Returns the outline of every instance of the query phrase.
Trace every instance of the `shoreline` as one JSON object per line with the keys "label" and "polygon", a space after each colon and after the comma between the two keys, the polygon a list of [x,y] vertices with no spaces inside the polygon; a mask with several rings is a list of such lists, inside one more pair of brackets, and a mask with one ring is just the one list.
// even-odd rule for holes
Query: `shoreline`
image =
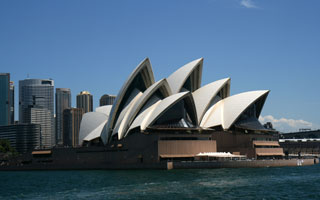
{"label": "shoreline", "polygon": [[0,166],[0,171],[19,171],[54,170],[118,170],[138,170],[151,169],[160,170],[183,169],[206,169],[229,168],[252,168],[275,167],[295,167],[316,165],[319,164],[319,158],[303,158],[299,159],[292,159],[262,160],[241,160],[219,161],[171,161],[155,163],[151,163],[139,164],[135,163],[129,164],[103,163],[99,165],[92,165],[88,164],[84,165],[66,165],[38,164],[21,165],[15,166],[14,165]]}

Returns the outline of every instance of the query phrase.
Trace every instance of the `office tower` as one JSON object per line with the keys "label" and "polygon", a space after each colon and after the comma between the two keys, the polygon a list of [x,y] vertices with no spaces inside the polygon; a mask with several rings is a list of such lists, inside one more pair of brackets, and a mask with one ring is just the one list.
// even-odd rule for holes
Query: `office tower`
{"label": "office tower", "polygon": [[113,95],[104,94],[100,99],[100,106],[109,105],[113,105],[114,101],[115,101],[116,97],[117,96]]}
{"label": "office tower", "polygon": [[24,153],[32,150],[40,146],[40,137],[41,125],[39,124],[16,124],[14,125],[0,126],[0,138],[8,140],[10,143],[11,147],[15,148],[19,153]]}
{"label": "office tower", "polygon": [[75,147],[79,146],[79,139],[80,125],[82,117],[84,113],[84,110],[81,108],[68,108],[70,109],[65,109],[63,112],[63,142],[64,146],[70,146]]}
{"label": "office tower", "polygon": [[56,95],[55,93],[56,101],[56,143],[58,144],[62,144],[63,138],[62,139],[63,131],[63,111],[68,108],[71,108],[71,92],[69,88],[56,88]]}
{"label": "office tower", "polygon": [[0,73],[0,125],[8,125],[10,122],[10,74],[8,73]]}
{"label": "office tower", "polygon": [[82,108],[86,114],[87,111],[88,112],[92,112],[93,110],[93,96],[87,91],[84,91],[80,92],[77,96],[77,108]]}
{"label": "office tower", "polygon": [[41,124],[41,129],[40,144],[41,148],[52,148],[55,144],[54,118],[54,80],[38,79],[27,79],[19,81],[19,123],[36,124]]}
{"label": "office tower", "polygon": [[26,117],[26,122],[29,124],[37,124],[41,125],[40,147],[43,148],[50,148],[54,146],[55,144],[54,125],[54,119],[52,118],[52,114],[50,110],[44,109],[40,107],[30,107],[25,111]]}
{"label": "office tower", "polygon": [[10,81],[10,100],[9,104],[10,110],[9,116],[10,114],[10,123],[8,124],[14,124],[15,122],[14,123],[15,119],[14,119],[15,117],[15,113],[14,115],[15,109],[15,104],[14,106],[15,100],[14,102],[15,97],[14,99],[15,93],[14,82]]}

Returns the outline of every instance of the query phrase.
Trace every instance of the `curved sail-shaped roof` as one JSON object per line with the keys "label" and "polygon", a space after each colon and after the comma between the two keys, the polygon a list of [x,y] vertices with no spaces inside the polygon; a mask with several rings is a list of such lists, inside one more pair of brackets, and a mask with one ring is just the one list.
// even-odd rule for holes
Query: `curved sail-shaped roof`
{"label": "curved sail-shaped roof", "polygon": [[202,70],[203,62],[203,58],[202,58],[195,60],[183,66],[173,73],[167,78],[168,83],[171,89],[173,94],[180,93],[178,92],[190,91],[192,92],[200,88],[201,84]]}
{"label": "curved sail-shaped roof", "polygon": [[[197,112],[198,122],[201,123],[201,121],[205,113],[209,108],[211,106],[215,103],[215,98],[217,95],[221,95],[217,98],[218,100],[223,99],[229,96],[230,94],[230,78],[226,78],[208,84],[198,89],[192,93],[194,100]],[[222,94],[217,94],[220,92]]]}
{"label": "curved sail-shaped roof", "polygon": [[95,111],[96,112],[98,112],[109,116],[112,108],[112,105],[104,105],[106,106],[101,106],[96,108]]}
{"label": "curved sail-shaped roof", "polygon": [[87,141],[100,137],[103,131],[103,129],[108,119],[108,116],[99,112],[88,112],[83,115],[80,126],[79,139],[79,144],[83,144],[81,143],[86,140]]}
{"label": "curved sail-shaped roof", "polygon": [[[140,109],[145,109],[151,105],[149,104],[151,104],[160,99],[163,99],[171,95],[171,90],[165,78],[155,83],[146,90],[133,105],[131,109],[130,109],[122,120],[118,130],[118,139],[122,139],[125,134],[126,133],[137,114],[142,110]],[[147,102],[152,101],[149,103]]]}
{"label": "curved sail-shaped roof", "polygon": [[139,92],[143,92],[155,82],[151,64],[148,58],[147,58],[141,62],[131,74],[123,85],[119,92],[115,101],[112,107],[108,121],[106,132],[107,134],[102,136],[102,141],[106,144],[112,132],[119,116],[121,112],[130,102],[136,95]]}
{"label": "curved sail-shaped roof", "polygon": [[[140,92],[132,99],[134,100],[130,101],[129,105],[128,105],[123,109],[118,118],[115,126],[112,133],[112,136],[116,135],[118,132],[123,120],[126,119],[130,112],[132,111],[133,107],[135,104],[143,94],[144,93]],[[119,135],[118,138],[119,140]]]}
{"label": "curved sail-shaped roof", "polygon": [[186,108],[190,118],[192,122],[196,125],[198,124],[196,113],[196,110],[192,96],[193,95],[189,92],[182,92],[170,96],[164,99],[155,107],[153,111],[149,113],[150,115],[143,124],[140,125],[141,130],[145,130],[148,127],[153,125],[156,121],[158,119],[163,116],[166,112],[168,110],[174,106],[176,104],[183,100],[186,100],[187,105],[184,107]]}
{"label": "curved sail-shaped roof", "polygon": [[225,130],[236,128],[237,129],[258,130],[262,125],[257,121],[269,91],[265,90],[248,92],[230,96],[230,78],[221,79],[206,85],[200,88],[201,82],[203,62],[203,58],[195,60],[186,64],[170,75],[167,79],[163,79],[155,83],[150,61],[146,57],[135,69],[130,75],[121,88],[113,105],[104,106],[96,108],[96,112],[86,113],[83,117],[81,124],[79,136],[80,144],[84,141],[90,141],[99,137],[104,144],[117,138],[120,140],[127,136],[130,132],[141,131],[150,131],[156,129],[162,130],[172,128],[175,130],[180,130],[197,127],[208,128],[216,128],[221,127]]}
{"label": "curved sail-shaped roof", "polygon": [[211,107],[208,110],[205,114],[200,125],[201,127],[206,128],[213,127],[221,125],[224,130],[229,129],[240,116],[243,112],[253,104],[259,100],[263,103],[257,109],[256,113],[258,118],[260,114],[265,100],[270,90],[261,90],[257,91],[246,92],[231,96],[224,99],[215,104]]}
{"label": "curved sail-shaped roof", "polygon": [[101,135],[105,128],[105,123],[102,123],[97,127],[81,141],[83,142],[87,141],[88,142],[101,137]]}
{"label": "curved sail-shaped roof", "polygon": [[146,123],[153,112],[154,110],[162,100],[159,100],[152,105],[139,114],[134,120],[127,132],[126,134],[127,134],[133,129],[139,127],[146,127]]}

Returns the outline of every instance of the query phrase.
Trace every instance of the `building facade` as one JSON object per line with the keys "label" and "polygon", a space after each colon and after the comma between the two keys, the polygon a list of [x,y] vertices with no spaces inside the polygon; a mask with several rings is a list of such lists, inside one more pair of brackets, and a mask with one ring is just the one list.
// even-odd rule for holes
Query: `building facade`
{"label": "building facade", "polygon": [[82,117],[84,113],[83,109],[79,108],[68,108],[70,109],[65,109],[63,112],[63,145],[66,146],[70,146],[75,147],[79,146],[79,134]]}
{"label": "building facade", "polygon": [[56,92],[55,96],[56,100],[56,130],[56,143],[58,144],[62,144],[63,142],[63,137],[62,139],[63,133],[63,111],[68,108],[71,108],[71,90],[68,88],[56,88]]}
{"label": "building facade", "polygon": [[23,153],[34,150],[36,148],[40,147],[40,137],[41,125],[37,124],[15,124],[17,125],[0,126],[0,139],[4,139],[9,141],[12,147],[16,149],[18,153]]}
{"label": "building facade", "polygon": [[85,113],[90,112],[94,111],[93,110],[93,96],[89,93],[91,92],[85,91],[80,92],[77,96],[77,108],[81,108],[83,109]]}
{"label": "building facade", "polygon": [[109,105],[113,105],[114,101],[115,101],[116,97],[117,96],[113,95],[104,94],[100,99],[100,106]]}
{"label": "building facade", "polygon": [[286,155],[315,155],[319,156],[320,154],[320,130],[300,129],[299,132],[283,133],[280,136],[281,139],[279,141],[282,148],[283,146],[284,151]]}
{"label": "building facade", "polygon": [[0,125],[8,125],[10,122],[10,74],[8,73],[0,73]]}
{"label": "building facade", "polygon": [[15,104],[14,106],[15,102],[14,100],[15,98],[15,91],[14,82],[10,81],[10,100],[9,104],[10,110],[9,114],[10,116],[10,124],[14,124],[15,118]]}
{"label": "building facade", "polygon": [[54,146],[56,141],[54,126],[54,81],[46,79],[27,79],[19,81],[19,123],[36,124],[41,124],[40,144],[41,148],[50,148]]}
{"label": "building facade", "polygon": [[50,148],[54,146],[55,138],[52,137],[55,136],[51,134],[53,129],[52,130],[53,121],[51,116],[51,112],[45,109],[37,107],[34,107],[30,108],[25,112],[26,116],[26,123],[31,124],[37,124],[41,125],[40,143],[40,147],[43,148]]}

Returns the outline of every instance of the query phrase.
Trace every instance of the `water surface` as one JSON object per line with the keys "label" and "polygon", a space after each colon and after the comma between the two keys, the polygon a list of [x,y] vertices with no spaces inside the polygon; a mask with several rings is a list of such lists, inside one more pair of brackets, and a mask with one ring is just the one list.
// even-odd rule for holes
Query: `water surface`
{"label": "water surface", "polygon": [[66,171],[29,171],[7,172],[0,172],[0,199],[164,199],[271,199],[320,199],[320,164],[315,166],[270,168],[217,169],[187,170],[132,170]]}

